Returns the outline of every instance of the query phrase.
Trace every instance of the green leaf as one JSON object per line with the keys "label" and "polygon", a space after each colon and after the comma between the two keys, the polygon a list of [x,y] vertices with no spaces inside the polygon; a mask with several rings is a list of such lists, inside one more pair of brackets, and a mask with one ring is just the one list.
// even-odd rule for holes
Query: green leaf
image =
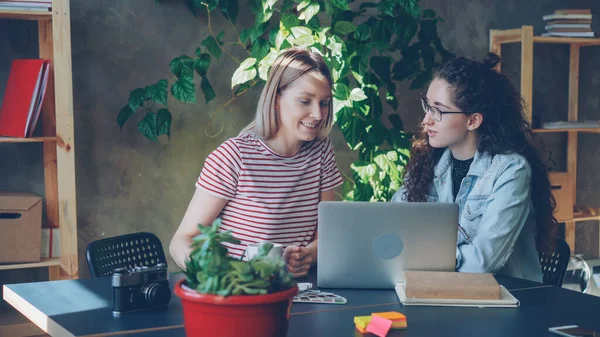
{"label": "green leaf", "polygon": [[300,21],[296,15],[289,13],[286,13],[282,14],[280,23],[282,24],[284,28],[288,29],[288,30],[299,25],[300,25]]}
{"label": "green leaf", "polygon": [[243,44],[245,45],[249,42],[247,41],[249,38],[251,33],[254,28],[245,28],[240,31],[240,39],[242,43]]}
{"label": "green leaf", "polygon": [[244,92],[248,89],[252,87],[252,82],[246,82],[236,87],[234,91],[234,95],[237,96]]}
{"label": "green leaf", "polygon": [[358,40],[361,41],[365,41],[369,39],[371,35],[370,34],[370,26],[364,23],[360,25],[359,25],[354,33],[354,37]]}
{"label": "green leaf", "polygon": [[347,85],[342,83],[337,82],[339,83],[334,84],[333,90],[334,94],[334,97],[341,101],[345,100],[349,97],[350,93],[350,91]]}
{"label": "green leaf", "polygon": [[392,71],[393,74],[392,79],[398,81],[402,81],[411,77],[412,77],[421,70],[420,64],[416,61],[417,62],[411,62],[406,58],[404,58],[394,64]]}
{"label": "green leaf", "polygon": [[429,71],[421,71],[412,82],[410,88],[411,89],[418,89],[422,88],[429,83],[432,79],[432,73]]}
{"label": "green leaf", "polygon": [[434,41],[439,38],[438,37],[437,32],[437,28],[436,24],[434,20],[422,20],[420,24],[420,29],[418,33],[418,37],[421,42],[425,42],[425,43],[429,42]]}
{"label": "green leaf", "polygon": [[169,140],[171,135],[170,130],[172,121],[172,117],[170,112],[166,109],[164,108],[157,111],[157,136],[164,134],[168,135]]}
{"label": "green leaf", "polygon": [[396,33],[397,37],[396,48],[404,49],[410,42],[416,34],[419,28],[417,21],[413,18],[407,15],[403,15],[398,17],[393,24],[393,28]]}
{"label": "green leaf", "polygon": [[365,131],[365,126],[363,121],[359,118],[353,117],[353,113],[351,108],[345,107],[338,112],[337,117],[338,126],[339,126],[350,149],[355,150],[360,146],[362,142],[362,138]]}
{"label": "green leaf", "polygon": [[196,90],[195,85],[193,81],[193,77],[189,76],[181,76],[171,87],[171,92],[174,97],[180,101],[186,103],[196,103]]}
{"label": "green leaf", "polygon": [[413,18],[417,19],[419,18],[421,14],[420,12],[420,8],[418,4],[418,0],[401,0],[400,2],[408,14],[409,13]]}
{"label": "green leaf", "polygon": [[[306,23],[307,27],[314,31],[318,31],[318,30],[322,29],[321,23],[319,17],[316,15],[315,15]],[[328,28],[330,27],[325,27]]]}
{"label": "green leaf", "polygon": [[146,95],[146,91],[145,90],[141,88],[137,88],[130,92],[129,101],[128,99],[128,104],[131,109],[131,110],[135,111],[141,106],[142,106],[145,100]]}
{"label": "green leaf", "polygon": [[281,12],[284,13],[285,13],[292,9],[295,5],[295,1],[293,0],[284,0],[282,5],[281,8]]}
{"label": "green leaf", "polygon": [[263,35],[268,27],[268,24],[264,23],[265,24],[261,24],[253,28],[250,33],[250,37],[251,43],[254,43],[257,39]]}
{"label": "green leaf", "polygon": [[334,31],[340,35],[344,35],[352,33],[356,31],[357,30],[357,26],[351,22],[347,21],[337,21],[334,27]]}
{"label": "green leaf", "polygon": [[146,92],[145,98],[153,100],[158,103],[165,105],[167,104],[167,96],[168,81],[163,79],[159,81],[155,84],[145,88],[145,94]]}
{"label": "green leaf", "polygon": [[386,56],[374,56],[370,58],[370,65],[379,78],[384,82],[390,82],[390,67],[391,65],[390,58]]}
{"label": "green leaf", "polygon": [[229,20],[235,25],[237,20],[238,12],[238,8],[239,8],[237,0],[220,0],[219,2],[219,6],[224,16]]}
{"label": "green leaf", "polygon": [[132,116],[134,112],[129,105],[125,105],[121,110],[118,115],[117,118],[117,122],[120,128],[122,128],[126,121]]}
{"label": "green leaf", "polygon": [[428,44],[421,44],[420,53],[421,51],[421,57],[423,61],[423,65],[425,69],[430,70],[434,68],[435,62],[435,52],[432,46]]}
{"label": "green leaf", "polygon": [[433,10],[431,9],[427,9],[423,11],[422,16],[423,19],[431,19],[435,18],[436,14],[437,13]]}
{"label": "green leaf", "polygon": [[171,71],[175,76],[179,78],[183,75],[190,76],[193,72],[193,61],[189,56],[183,55],[178,57],[177,57],[172,60],[169,65]]}
{"label": "green leaf", "polygon": [[270,44],[267,40],[263,39],[257,39],[253,44],[251,54],[252,57],[258,60],[262,60],[269,52],[270,48]]}
{"label": "green leaf", "polygon": [[199,75],[204,76],[206,75],[209,67],[210,67],[210,63],[211,59],[209,54],[204,53],[200,55],[195,59],[193,64],[194,68]]}
{"label": "green leaf", "polygon": [[386,0],[382,0],[377,7],[380,12],[390,16],[393,17],[395,16],[395,11],[396,1]]}
{"label": "green leaf", "polygon": [[394,110],[395,111],[398,107],[399,104],[397,99],[395,95],[396,89],[396,85],[392,82],[388,82],[386,85],[386,101]]}
{"label": "green leaf", "polygon": [[269,32],[269,41],[272,46],[276,46],[276,41],[279,31],[279,27],[273,27]]}
{"label": "green leaf", "polygon": [[250,11],[255,14],[262,13],[262,1],[260,0],[248,0],[248,3]]}
{"label": "green leaf", "polygon": [[401,131],[405,129],[404,128],[403,122],[401,118],[398,114],[390,114],[388,117],[389,120],[393,127]]}
{"label": "green leaf", "polygon": [[205,97],[205,103],[207,104],[213,99],[216,97],[215,91],[209,81],[206,77],[202,77],[200,84],[202,90]]}
{"label": "green leaf", "polygon": [[146,115],[138,124],[138,130],[147,138],[151,140],[156,141],[157,137],[157,117],[155,113],[150,110]]}
{"label": "green leaf", "polygon": [[349,3],[349,1],[347,0],[330,0],[329,2],[334,6],[339,9],[344,10],[350,10]]}
{"label": "green leaf", "polygon": [[212,56],[216,59],[219,60],[221,55],[221,50],[216,40],[212,36],[208,36],[202,41],[201,45],[204,45]]}

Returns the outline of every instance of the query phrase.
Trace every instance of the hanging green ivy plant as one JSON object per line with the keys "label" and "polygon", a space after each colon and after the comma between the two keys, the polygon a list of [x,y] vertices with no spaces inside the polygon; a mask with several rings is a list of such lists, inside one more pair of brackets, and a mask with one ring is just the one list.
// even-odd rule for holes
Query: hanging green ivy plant
{"label": "hanging green ivy plant", "polygon": [[[455,56],[444,48],[437,33],[437,23],[441,20],[432,9],[421,10],[417,0],[387,0],[357,3],[345,0],[248,0],[248,7],[254,19],[254,25],[241,28],[237,21],[239,13],[239,0],[183,0],[194,16],[203,13],[209,33],[192,56],[182,55],[173,59],[169,65],[174,79],[170,84],[165,78],[151,85],[131,91],[128,101],[116,118],[120,128],[140,109],[146,113],[138,123],[138,130],[147,138],[155,141],[162,135],[171,136],[172,115],[167,106],[168,91],[178,101],[197,104],[196,88],[199,83],[206,104],[215,98],[216,94],[208,77],[210,67],[218,64],[225,55],[240,65],[231,75],[231,98],[219,109],[222,109],[250,88],[265,83],[269,69],[280,51],[295,46],[310,48],[322,54],[331,70],[334,78],[334,121],[341,130],[350,149],[358,152],[358,160],[351,165],[352,177],[345,180],[344,195],[345,200],[368,201],[388,201],[401,184],[402,171],[407,161],[410,147],[410,135],[405,133],[401,118],[395,113],[389,115],[389,129],[382,120],[383,104],[387,104],[395,112],[399,104],[395,95],[397,82],[410,81],[411,90],[421,88],[431,80],[434,68]],[[236,37],[234,41],[224,41],[225,31],[215,33],[210,19],[217,9],[230,23],[231,31]],[[237,47],[248,55],[243,59],[237,58],[230,52]]]}

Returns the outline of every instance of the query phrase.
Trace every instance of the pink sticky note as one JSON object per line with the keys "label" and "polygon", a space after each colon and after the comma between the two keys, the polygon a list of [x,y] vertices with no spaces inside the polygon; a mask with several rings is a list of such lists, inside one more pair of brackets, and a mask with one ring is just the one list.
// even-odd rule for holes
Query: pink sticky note
{"label": "pink sticky note", "polygon": [[389,331],[393,323],[392,321],[378,316],[372,316],[371,322],[369,324],[365,330],[376,335],[380,337],[385,337]]}

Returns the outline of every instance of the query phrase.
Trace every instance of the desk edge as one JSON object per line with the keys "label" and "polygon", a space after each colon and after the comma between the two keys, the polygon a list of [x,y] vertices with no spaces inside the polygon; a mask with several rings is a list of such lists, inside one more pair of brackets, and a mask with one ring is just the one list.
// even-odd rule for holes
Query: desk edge
{"label": "desk edge", "polygon": [[3,299],[17,310],[43,331],[52,336],[56,336],[75,337],[74,335],[65,329],[20,296],[10,288],[10,285],[3,285]]}

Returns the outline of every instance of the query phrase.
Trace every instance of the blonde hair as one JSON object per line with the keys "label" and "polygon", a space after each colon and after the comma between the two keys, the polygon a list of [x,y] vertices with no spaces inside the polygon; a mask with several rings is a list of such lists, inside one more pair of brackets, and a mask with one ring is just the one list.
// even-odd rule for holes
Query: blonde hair
{"label": "blonde hair", "polygon": [[[280,54],[269,71],[268,79],[261,93],[257,106],[255,119],[247,126],[242,130],[240,134],[249,133],[257,135],[260,139],[268,139],[275,135],[279,128],[279,118],[275,109],[277,96],[288,85],[303,75],[312,71],[317,72],[328,81],[330,89],[330,95],[333,84],[331,73],[324,59],[319,53],[304,49],[298,48],[290,48]],[[322,123],[319,131],[315,140],[323,140],[330,132],[332,127],[333,117],[333,112],[332,108],[333,104],[329,104],[328,113],[324,123]]]}

